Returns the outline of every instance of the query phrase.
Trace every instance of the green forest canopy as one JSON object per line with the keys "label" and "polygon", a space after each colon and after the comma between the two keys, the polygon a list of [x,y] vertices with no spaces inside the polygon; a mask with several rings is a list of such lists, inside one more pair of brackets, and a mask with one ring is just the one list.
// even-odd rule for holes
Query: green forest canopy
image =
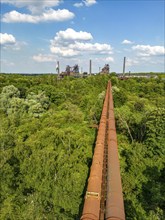
{"label": "green forest canopy", "polygon": [[163,77],[151,78],[132,78],[125,80],[120,80],[114,75],[100,75],[77,79],[70,77],[59,81],[54,75],[42,75],[34,76],[10,75],[0,74],[0,145],[1,149],[0,160],[1,171],[0,175],[1,185],[1,213],[0,220],[41,220],[45,219],[52,220],[72,220],[79,219],[81,215],[89,169],[92,161],[92,157],[97,131],[96,126],[99,122],[101,112],[108,80],[112,79],[115,113],[123,188],[126,216],[128,220],[165,220],[165,192],[164,183],[165,169],[164,126],[165,122],[164,93],[164,82]]}

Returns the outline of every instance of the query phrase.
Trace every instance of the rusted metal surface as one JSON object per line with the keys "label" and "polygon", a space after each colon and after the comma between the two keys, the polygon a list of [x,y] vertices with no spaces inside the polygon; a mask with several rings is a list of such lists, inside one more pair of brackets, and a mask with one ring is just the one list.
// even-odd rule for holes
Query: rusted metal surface
{"label": "rusted metal surface", "polygon": [[123,199],[122,188],[120,172],[120,168],[118,155],[117,138],[115,125],[114,110],[112,93],[111,88],[111,84],[110,86],[109,109],[109,117],[108,124],[109,122],[108,129],[108,159],[107,180],[107,189],[106,210],[106,220],[125,220],[125,216]]}
{"label": "rusted metal surface", "polygon": [[114,111],[113,100],[111,88],[111,84],[112,83],[108,82],[107,90],[100,121],[96,142],[90,174],[88,181],[87,191],[86,193],[83,211],[82,215],[81,220],[125,220],[124,205],[123,200],[121,180],[120,173],[120,168],[118,155],[117,140],[116,129],[115,124]]}
{"label": "rusted metal surface", "polygon": [[[103,220],[104,220],[105,214],[105,208],[106,196],[107,180],[107,156],[108,156],[107,154],[108,150],[107,139],[108,135],[107,130],[108,122],[106,122],[106,132],[105,136],[104,151],[103,167],[102,182],[101,197],[100,212],[100,218],[98,219]],[[108,110],[107,112],[107,118],[108,116]]]}
{"label": "rusted metal surface", "polygon": [[[104,150],[105,143],[106,127],[107,118],[109,91],[109,85],[108,83],[106,95],[104,103],[99,126],[94,154],[92,164],[88,181],[87,191],[86,193],[84,205],[83,212],[81,219],[82,220],[99,220],[100,216],[100,207],[102,187],[102,180],[103,174],[104,168],[103,170]],[[93,195],[97,195],[98,196],[93,196]]]}

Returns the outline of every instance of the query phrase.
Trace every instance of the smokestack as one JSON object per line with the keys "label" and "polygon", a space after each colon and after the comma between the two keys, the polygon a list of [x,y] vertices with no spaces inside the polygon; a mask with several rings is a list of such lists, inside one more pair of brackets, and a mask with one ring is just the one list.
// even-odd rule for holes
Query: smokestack
{"label": "smokestack", "polygon": [[126,61],[126,57],[124,57],[123,66],[123,77],[125,74],[125,67]]}
{"label": "smokestack", "polygon": [[60,73],[60,65],[58,60],[57,63],[57,68],[56,69],[59,76]]}
{"label": "smokestack", "polygon": [[92,70],[92,60],[90,60],[89,63],[89,73],[91,76]]}

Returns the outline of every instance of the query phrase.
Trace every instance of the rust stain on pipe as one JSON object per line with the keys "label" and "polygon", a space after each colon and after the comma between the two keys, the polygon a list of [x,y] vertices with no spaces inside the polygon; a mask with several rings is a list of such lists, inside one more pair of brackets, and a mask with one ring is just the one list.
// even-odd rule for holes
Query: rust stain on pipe
{"label": "rust stain on pipe", "polygon": [[[125,220],[125,216],[121,181],[119,160],[118,155],[118,151],[116,129],[115,124],[114,109],[112,93],[111,84],[112,83],[108,82],[105,99],[102,111],[96,142],[90,174],[88,181],[87,191],[86,192],[84,206],[82,215],[81,220],[100,220],[104,219],[109,220]],[[106,206],[104,202],[106,198]]]}
{"label": "rust stain on pipe", "polygon": [[99,220],[100,212],[100,206],[102,186],[103,165],[104,153],[105,140],[106,130],[107,113],[108,109],[109,88],[109,84],[108,84],[104,103],[100,121],[99,128],[97,136],[96,144],[95,148],[94,153],[90,174],[88,181],[87,191],[86,193],[83,211],[82,215],[81,220]]}
{"label": "rust stain on pipe", "polygon": [[120,172],[120,167],[118,155],[117,138],[115,124],[114,111],[113,100],[111,86],[110,84],[109,110],[109,117],[108,124],[109,122],[108,131],[108,159],[107,180],[107,189],[106,210],[106,220],[125,220],[125,216],[123,199],[122,188]]}

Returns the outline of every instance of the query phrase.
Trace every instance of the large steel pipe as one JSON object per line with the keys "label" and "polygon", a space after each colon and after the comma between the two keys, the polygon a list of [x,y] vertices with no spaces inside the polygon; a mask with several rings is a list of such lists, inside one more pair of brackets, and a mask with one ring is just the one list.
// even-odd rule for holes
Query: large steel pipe
{"label": "large steel pipe", "polygon": [[107,188],[106,209],[106,220],[125,220],[125,216],[123,199],[122,188],[120,172],[120,168],[118,154],[117,139],[114,114],[113,100],[111,88],[111,84],[110,86],[109,109],[108,130],[108,159],[107,180]]}
{"label": "large steel pipe", "polygon": [[104,151],[105,141],[106,127],[107,115],[108,107],[109,85],[108,83],[106,95],[104,103],[99,126],[94,154],[91,168],[90,172],[90,176],[89,176],[87,189],[85,199],[81,220],[99,220],[100,210],[101,190],[102,185],[103,165]]}

